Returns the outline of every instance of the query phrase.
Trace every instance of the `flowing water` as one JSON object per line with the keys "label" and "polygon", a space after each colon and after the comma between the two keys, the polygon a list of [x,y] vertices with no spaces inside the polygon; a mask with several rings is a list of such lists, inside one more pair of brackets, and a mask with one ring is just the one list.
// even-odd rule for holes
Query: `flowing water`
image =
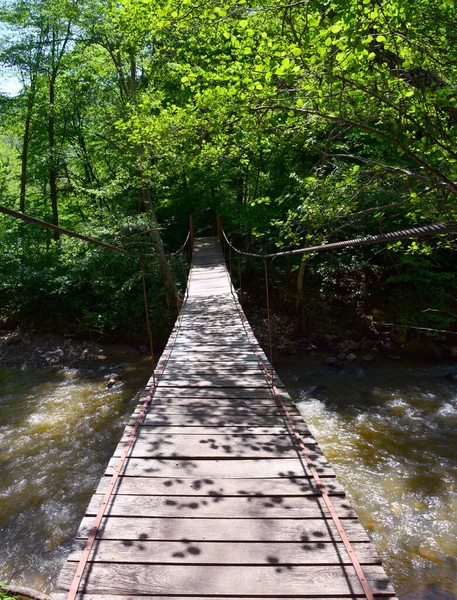
{"label": "flowing water", "polygon": [[401,600],[456,600],[457,591],[457,382],[447,380],[445,375],[454,369],[447,366],[430,366],[405,362],[378,362],[364,366],[356,365],[339,371],[322,365],[322,359],[308,356],[277,366],[277,370],[337,474],[338,478],[352,498],[357,514],[373,540]]}
{"label": "flowing water", "polygon": [[150,368],[140,361],[137,365],[124,365],[121,384],[108,390],[106,376],[113,371],[120,373],[119,369],[107,366],[81,369],[25,370],[0,367],[0,580],[12,582],[48,592],[52,589],[72,544],[72,540],[88,502],[119,440],[123,429],[138,400],[138,394],[148,381]]}
{"label": "flowing water", "polygon": [[[360,518],[376,545],[401,600],[449,600],[457,598],[457,523],[457,383],[445,379],[450,367],[415,365],[402,361],[355,366],[339,371],[322,366],[320,358],[307,355],[276,366],[279,372],[349,494]],[[120,437],[123,428],[149,375],[149,365],[140,362],[134,365],[124,365],[122,384],[110,390],[106,389],[106,377],[111,368],[95,366],[91,369],[27,370],[0,368],[0,579],[23,584],[48,592],[52,590],[86,506]]]}

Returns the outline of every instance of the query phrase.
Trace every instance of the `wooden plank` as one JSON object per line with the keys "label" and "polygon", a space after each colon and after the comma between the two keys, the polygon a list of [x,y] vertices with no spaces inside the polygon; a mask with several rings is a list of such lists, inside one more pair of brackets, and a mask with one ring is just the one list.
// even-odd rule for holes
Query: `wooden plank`
{"label": "wooden plank", "polygon": [[[103,534],[103,539],[165,541],[181,541],[185,539],[190,541],[249,542],[296,542],[320,544],[326,542],[341,541],[333,522],[322,519],[295,520],[291,519],[207,519],[107,517],[102,520],[102,526],[97,535],[98,540]],[[344,521],[344,528],[351,542],[369,542],[369,537],[357,519]],[[87,537],[94,521],[94,517],[84,517],[76,537],[81,540]]]}
{"label": "wooden plank", "polygon": [[244,408],[248,408],[252,406],[271,408],[275,408],[275,402],[269,399],[261,398],[249,400],[239,399],[213,398],[197,398],[193,397],[185,398],[174,398],[157,398],[154,402],[154,407],[162,411],[173,413],[175,408],[183,408],[187,406],[192,406],[197,402],[203,407],[205,407],[210,413],[212,409],[217,409],[228,410],[235,407]]}
{"label": "wooden plank", "polygon": [[[243,406],[234,404],[226,407],[213,405],[211,412],[211,416],[215,418],[234,417],[242,417],[249,418],[258,417],[262,418],[275,417],[279,417],[284,420],[284,414],[279,406],[271,406],[255,405],[246,408]],[[157,406],[153,403],[148,412],[148,415],[157,417],[170,416],[174,414],[179,415],[179,414],[192,417],[208,417],[208,408],[206,404],[202,404],[199,399],[193,404],[174,404],[172,408],[165,408]],[[303,420],[297,411],[295,415],[297,419]]]}
{"label": "wooden plank", "polygon": [[247,346],[248,348],[252,348],[251,342],[250,342],[245,334],[241,335],[233,335],[225,337],[223,336],[204,336],[196,333],[192,335],[179,330],[172,347],[177,347],[185,345],[187,347],[210,347],[213,351],[215,346],[223,350],[224,347],[233,347],[237,348]]}
{"label": "wooden plank", "polygon": [[[151,431],[169,433],[166,428],[173,428],[179,433],[179,428],[185,428],[180,432],[184,434],[211,432],[217,434],[237,433],[241,434],[254,433],[254,429],[266,429],[262,433],[291,434],[295,437],[288,420],[284,419],[281,414],[272,414],[264,418],[259,416],[249,417],[249,424],[247,413],[239,413],[230,405],[221,401],[209,402],[199,401],[199,407],[193,406],[187,411],[188,406],[175,402],[168,405],[157,403],[145,416],[140,424],[140,428]],[[294,424],[294,429],[302,436],[306,437],[311,435],[303,419],[298,415],[291,414],[291,418]],[[131,417],[126,427],[129,428],[136,423],[137,416],[142,408],[142,403],[140,402]],[[205,416],[211,411],[224,414],[217,414],[211,418]],[[253,403],[253,407],[263,407],[262,403]],[[264,408],[273,408],[270,404]],[[246,408],[242,405],[240,409]]]}
{"label": "wooden plank", "polygon": [[[120,594],[131,594],[133,590],[138,594],[152,594],[184,595],[190,592],[193,596],[202,595],[215,595],[231,593],[235,596],[250,595],[254,589],[258,595],[299,595],[306,591],[307,595],[330,595],[362,593],[362,588],[353,568],[349,566],[294,566],[290,568],[279,568],[275,566],[236,566],[204,565],[148,565],[136,564],[134,571],[130,564],[102,563],[93,563],[82,579],[82,585],[89,593]],[[377,594],[386,596],[393,595],[393,588],[381,566],[368,565],[364,569],[366,578]],[[60,586],[67,589],[71,582],[72,567],[69,566],[63,570],[60,581]]]}
{"label": "wooden plank", "polygon": [[[273,399],[265,398],[255,398],[251,399],[239,398],[231,398],[197,397],[191,395],[187,397],[168,397],[155,396],[151,410],[155,410],[160,411],[164,414],[174,414],[187,410],[185,409],[197,410],[197,404],[203,412],[203,410],[210,412],[214,409],[220,411],[228,411],[236,414],[236,409],[264,408],[273,410],[277,408],[277,404]],[[168,391],[180,390],[185,388],[159,388]],[[294,419],[299,422],[300,417],[294,410]],[[141,399],[139,405],[141,405]]]}
{"label": "wooden plank", "polygon": [[[197,544],[183,541],[175,542],[164,541],[159,544],[148,541],[134,541],[127,546],[123,541],[108,540],[97,542],[90,557],[90,562],[114,562],[148,564],[214,564],[237,565],[278,565],[352,564],[342,543],[305,544],[299,543],[247,543],[228,542],[224,543],[201,542]],[[372,544],[362,542],[357,544],[356,551],[362,565],[382,563]],[[79,561],[84,545],[83,540],[78,540],[69,557],[69,561]]]}
{"label": "wooden plank", "polygon": [[263,374],[255,375],[236,375],[230,376],[229,373],[221,375],[212,374],[195,376],[190,375],[183,376],[165,373],[160,377],[158,387],[190,387],[243,388],[247,386],[257,386],[261,388],[269,389],[270,385],[266,378]]}
{"label": "wooden plank", "polygon": [[[229,435],[262,435],[275,436],[284,435],[289,433],[286,427],[230,427],[216,428],[200,426],[153,426],[141,424],[139,428],[139,439],[151,439],[151,436],[158,435],[192,435],[200,437],[205,437],[224,434]],[[121,442],[126,442],[132,430],[132,426],[127,426],[124,431]]]}
{"label": "wooden plank", "polygon": [[[192,519],[210,518],[215,519],[252,518],[299,519],[309,519],[330,518],[330,514],[322,498],[318,496],[271,496],[257,497],[253,496],[233,497],[226,497],[216,493],[212,495],[200,497],[190,496],[147,496],[121,495],[112,497],[108,504],[105,514],[111,517],[154,517],[158,518],[169,517]],[[335,497],[332,501],[338,515],[341,519],[356,518],[354,511],[345,498]],[[86,515],[95,517],[104,495],[94,494],[86,510]]]}
{"label": "wooden plank", "polygon": [[[289,435],[289,430],[285,427],[276,426],[272,427],[244,427],[240,426],[216,427],[218,428],[192,425],[188,426],[148,425],[140,424],[139,429],[139,434],[144,436],[144,439],[151,439],[155,435],[161,436],[166,435],[191,435],[199,438],[217,435],[254,435],[259,436],[263,435],[273,437],[271,436]],[[127,425],[120,442],[126,442],[133,429],[133,425]],[[303,437],[307,436],[311,437],[309,430],[303,428],[302,433]],[[313,444],[317,444],[313,438]]]}
{"label": "wooden plank", "polygon": [[202,335],[210,336],[215,334],[222,335],[226,334],[230,335],[237,334],[244,336],[246,335],[244,326],[240,323],[238,324],[232,319],[228,319],[223,323],[218,319],[211,322],[206,319],[198,321],[194,320],[183,319],[180,324],[179,329],[181,333],[188,335],[195,333]]}
{"label": "wooden plank", "polygon": [[[206,398],[204,395],[199,397],[195,394],[185,395],[183,397],[175,396],[173,388],[161,388],[160,392],[164,390],[171,392],[166,398],[161,395],[155,394],[153,403],[155,407],[162,406],[167,410],[172,406],[181,407],[198,404],[210,411],[212,408],[227,409],[237,407],[244,408],[248,408],[252,406],[275,408],[277,405],[274,399],[270,397],[249,398],[223,397],[216,397],[211,393]],[[187,390],[189,394],[188,388],[179,388],[175,391]],[[199,387],[198,391],[207,391]]]}
{"label": "wooden plank", "polygon": [[167,363],[172,363],[172,361],[178,361],[186,364],[192,362],[206,362],[211,361],[213,364],[218,363],[241,362],[251,362],[258,363],[258,359],[254,352],[250,348],[246,353],[245,351],[241,352],[224,352],[220,349],[212,355],[198,353],[190,350],[173,348]]}
{"label": "wooden plank", "polygon": [[[131,457],[169,457],[192,458],[229,458],[233,457],[254,458],[287,457],[293,458],[298,456],[299,448],[289,435],[272,436],[267,434],[257,436],[253,434],[228,434],[206,435],[204,432],[200,435],[157,434],[142,430],[137,436],[130,453]],[[305,445],[314,453],[316,442],[312,435],[304,438]],[[124,450],[125,438],[115,450],[113,456],[120,456]]]}
{"label": "wooden plank", "polygon": [[218,365],[213,363],[184,364],[181,362],[178,364],[173,364],[167,363],[163,379],[176,377],[181,378],[185,378],[189,376],[193,379],[200,376],[204,378],[208,376],[226,377],[231,376],[238,378],[244,376],[261,376],[263,382],[265,379],[265,374],[261,367],[254,362],[251,366],[244,364],[236,364],[228,365],[224,363]]}
{"label": "wooden plank", "polygon": [[[120,477],[115,487],[114,493],[118,495],[134,495],[141,496],[145,495],[192,496],[251,496],[262,497],[266,496],[321,495],[313,479],[308,477],[255,479],[255,478],[224,479],[220,478],[212,479],[181,477],[168,478],[160,477]],[[323,482],[328,494],[332,496],[344,496],[345,492],[340,483],[334,478],[325,478]],[[104,476],[101,480],[97,489],[96,494],[104,494],[112,477]]]}
{"label": "wooden plank", "polygon": [[[284,426],[285,421],[281,415],[275,416],[267,416],[263,418],[259,415],[239,414],[235,412],[227,410],[224,414],[217,414],[213,416],[208,416],[208,413],[192,411],[190,412],[173,408],[173,412],[168,408],[164,408],[164,412],[160,414],[159,407],[155,407],[158,409],[145,415],[143,424],[153,426],[197,426],[214,427],[237,426],[249,427],[252,426]],[[131,424],[135,422],[135,417],[128,422]],[[213,412],[220,412],[218,409]]]}
{"label": "wooden plank", "polygon": [[[268,478],[312,476],[303,460],[290,458],[246,459],[239,460],[235,459],[208,459],[204,460],[192,459],[166,459],[144,458],[128,458],[122,474],[133,476],[182,477],[192,477],[209,479],[224,478]],[[334,477],[335,473],[323,455],[316,458],[313,453],[313,460],[320,477]],[[106,470],[107,475],[112,475],[118,458],[111,458]]]}
{"label": "wooden plank", "polygon": [[163,389],[157,389],[154,395],[154,400],[165,398],[185,398],[224,399],[267,399],[275,401],[271,390],[260,389],[256,387],[251,388],[236,389],[232,388],[222,389],[217,388],[211,389],[198,389],[180,388],[175,390]]}
{"label": "wooden plank", "polygon": [[[228,406],[220,406],[214,405],[212,408],[214,414],[208,417],[208,410],[203,407],[173,404],[169,407],[158,405],[152,407],[145,417],[144,424],[149,425],[164,425],[168,423],[171,425],[178,425],[213,426],[215,427],[227,425],[240,426],[244,425],[253,426],[278,426],[284,426],[286,422],[283,416],[280,412],[276,412],[273,407],[264,407],[267,413],[263,420],[258,411],[251,414],[242,407],[236,408]],[[295,421],[301,423],[299,416],[294,416]],[[251,408],[262,408],[262,405],[255,405]]]}
{"label": "wooden plank", "polygon": [[[76,596],[76,600],[126,600],[125,594],[123,596],[112,594],[108,595],[103,595],[91,594],[83,592],[79,592]],[[146,595],[138,596],[134,594],[129,594],[127,599],[132,600],[189,600],[189,596],[154,596]],[[308,600],[312,597],[312,600],[360,600],[360,596],[353,595],[335,596],[328,596],[324,598],[320,596],[307,597],[301,595],[294,596],[294,600]],[[67,600],[68,593],[57,592],[52,595],[53,600]],[[216,600],[233,600],[233,596],[223,596],[219,595]],[[199,595],[199,600],[214,600],[214,596],[207,596]],[[252,600],[254,596],[246,596],[236,598],[236,600]],[[291,600],[282,596],[274,596],[275,600]],[[271,600],[271,598],[259,597],[256,596],[254,600]],[[400,600],[394,596],[390,596],[388,600]]]}
{"label": "wooden plank", "polygon": [[252,351],[252,347],[247,341],[219,344],[191,342],[182,342],[176,341],[173,346],[174,350],[197,353],[205,352],[206,353],[213,353],[237,354]]}
{"label": "wooden plank", "polygon": [[[277,424],[284,425],[285,417],[281,408],[272,403],[254,402],[250,403],[228,402],[220,402],[215,399],[189,398],[188,402],[175,401],[168,405],[158,402],[153,402],[149,409],[147,416],[161,420],[171,420],[176,416],[193,418],[197,420],[210,418],[214,420],[237,419],[252,421],[252,425],[267,425]],[[288,409],[294,423],[304,423],[303,419],[295,408],[289,405]],[[141,400],[135,409],[134,414],[138,412],[142,405]],[[173,391],[180,388],[159,388]],[[270,422],[270,418],[277,418],[277,423]]]}
{"label": "wooden plank", "polygon": [[[199,427],[183,428],[175,428],[173,432],[163,428],[162,432],[157,431],[157,427],[144,425],[139,428],[133,447],[138,450],[143,446],[150,456],[156,451],[168,451],[170,446],[178,452],[187,445],[189,454],[198,455],[202,449],[208,446],[215,451],[221,450],[223,454],[235,452],[253,452],[257,458],[259,452],[266,453],[265,457],[271,457],[272,452],[276,451],[280,453],[292,447],[296,449],[296,442],[286,429],[284,433],[264,431],[260,428],[250,428],[256,431],[230,431],[231,427],[226,429]],[[315,438],[309,433],[307,436],[303,435],[302,439],[306,446],[313,451],[317,444]],[[121,439],[121,443],[125,443],[128,439],[130,431],[126,430]]]}

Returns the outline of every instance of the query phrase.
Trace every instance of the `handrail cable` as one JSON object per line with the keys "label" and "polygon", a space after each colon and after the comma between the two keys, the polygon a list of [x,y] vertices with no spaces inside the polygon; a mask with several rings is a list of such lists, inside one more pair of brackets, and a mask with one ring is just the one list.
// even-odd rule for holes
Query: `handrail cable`
{"label": "handrail cable", "polygon": [[133,428],[125,445],[102,500],[93,524],[87,538],[86,543],[79,561],[68,593],[67,600],[75,600],[87,565],[88,560],[97,536],[104,515],[122,470],[127,459],[136,437],[138,429],[145,416],[148,409],[153,400],[159,383],[167,364],[177,338],[181,326],[183,309],[187,301],[188,297],[190,281],[189,280],[186,290],[182,306],[173,330],[164,352],[164,357],[157,372],[157,376],[153,372],[152,382],[139,414],[136,419]]}
{"label": "handrail cable", "polygon": [[[229,247],[240,255],[262,258],[264,262],[267,312],[267,321],[270,361],[270,370],[266,365],[245,322],[246,320],[240,304],[237,298],[230,273],[230,280],[231,290],[242,322],[248,338],[267,379],[271,384],[272,392],[277,398],[314,479],[317,487],[335,525],[348,554],[367,600],[374,600],[373,592],[361,566],[358,558],[322,481],[304,443],[302,438],[295,425],[288,409],[275,383],[273,363],[271,319],[270,311],[269,290],[268,259],[280,256],[287,256],[329,250],[334,250],[346,247],[365,245],[427,235],[432,235],[457,231],[457,224],[434,224],[425,226],[378,235],[309,247],[295,250],[264,254],[245,252],[238,249],[230,242],[222,226],[220,228],[223,238]],[[223,244],[225,261],[225,243],[224,246]]]}
{"label": "handrail cable", "polygon": [[266,259],[284,256],[296,255],[314,252],[320,252],[330,250],[335,250],[347,247],[356,246],[367,245],[384,242],[394,241],[408,238],[449,233],[457,231],[457,223],[449,224],[434,224],[382,234],[347,240],[292,250],[264,254],[248,252],[237,249],[229,240],[223,228],[222,233],[227,243],[236,252],[241,255],[249,256]]}
{"label": "handrail cable", "polygon": [[[333,521],[353,566],[358,579],[361,585],[364,595],[367,600],[375,600],[373,593],[353,546],[350,541],[348,536],[325,487],[311,458],[300,433],[299,432],[274,380],[274,373],[273,366],[270,362],[270,370],[258,349],[258,345],[247,323],[246,318],[236,295],[232,281],[230,280],[231,292],[239,315],[248,339],[267,380],[271,380],[271,385],[272,393],[277,399],[288,423],[291,432],[295,437],[300,448],[317,487]],[[267,262],[266,257],[264,260],[266,268]],[[268,277],[268,273],[266,269],[266,277]]]}
{"label": "handrail cable", "polygon": [[184,242],[180,248],[174,252],[169,254],[170,257],[174,256],[178,254],[184,250],[189,240],[190,236],[190,229]]}
{"label": "handrail cable", "polygon": [[[0,205],[0,213],[2,213],[13,217],[42,227],[62,234],[67,235],[98,246],[114,251],[118,252],[133,258],[137,258],[140,256],[124,249],[95,239],[55,225],[28,215],[22,213],[5,207]],[[148,257],[155,256],[153,255],[142,255]]]}
{"label": "handrail cable", "polygon": [[[106,243],[91,237],[83,235],[59,226],[49,223],[45,221],[0,205],[0,213],[22,220],[59,233],[65,235],[117,252],[118,252],[133,258],[152,258],[157,257],[157,253],[138,254],[130,252],[121,247]],[[167,254],[172,257],[183,250],[189,240],[190,234],[190,230],[183,245],[175,252]]]}

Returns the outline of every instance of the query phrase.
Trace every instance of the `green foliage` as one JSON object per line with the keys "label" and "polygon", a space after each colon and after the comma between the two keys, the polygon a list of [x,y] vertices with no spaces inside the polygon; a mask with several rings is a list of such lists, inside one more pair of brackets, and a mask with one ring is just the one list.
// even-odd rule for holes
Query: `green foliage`
{"label": "green foliage", "polygon": [[[17,98],[1,98],[0,193],[2,203],[17,208],[22,182],[26,212],[48,220],[56,217],[52,201],[50,173],[55,174],[59,220],[64,226],[120,244],[131,243],[128,232],[146,227],[149,195],[162,227],[160,233],[167,250],[177,249],[186,234],[189,212],[194,214],[197,232],[215,231],[215,212],[219,213],[229,234],[248,250],[273,251],[379,233],[430,222],[456,221],[457,171],[457,18],[450,1],[373,3],[348,0],[312,1],[282,8],[269,0],[254,8],[242,1],[214,3],[175,0],[110,3],[92,0],[76,3],[65,0],[3,1],[1,6],[4,34],[0,46],[0,62],[19,73],[25,84]],[[127,259],[62,240],[56,243],[48,233],[0,220],[0,238],[5,259],[0,267],[2,310],[33,322],[38,309],[47,321],[113,336],[141,330],[139,269]],[[450,237],[425,245],[418,241],[405,245],[310,258],[306,273],[328,297],[339,280],[354,294],[371,294],[360,282],[349,287],[347,273],[363,274],[389,294],[389,286],[410,290],[412,295],[422,286],[433,310],[441,310],[450,300],[455,242]],[[151,268],[151,311],[160,321],[164,308],[158,265]],[[406,307],[400,318],[437,319],[418,303]],[[296,274],[298,261],[290,260],[282,268]],[[386,268],[388,274],[383,282],[377,273]],[[145,245],[130,245],[139,253]],[[417,270],[417,286],[410,285]]]}
{"label": "green foliage", "polygon": [[[16,600],[15,598],[8,593],[0,589],[0,600]],[[0,581],[0,585],[1,584],[7,585],[7,583],[2,581]]]}
{"label": "green foliage", "polygon": [[[7,248],[0,266],[0,317],[13,316],[30,326],[112,339],[135,340],[145,334],[145,322],[141,270],[137,260],[68,238],[44,252],[28,252],[24,261],[24,249],[31,246],[26,234],[34,234],[33,226],[27,226],[22,233],[15,232],[11,237],[15,240],[4,244]],[[156,261],[152,260],[146,264],[148,299],[151,321],[156,337],[163,337],[173,315],[168,316],[164,304],[163,282]],[[115,228],[112,223],[109,231],[93,222],[87,225],[97,238],[112,244],[120,245],[142,233],[141,223],[130,222],[129,226]],[[135,249],[136,239],[129,247]]]}

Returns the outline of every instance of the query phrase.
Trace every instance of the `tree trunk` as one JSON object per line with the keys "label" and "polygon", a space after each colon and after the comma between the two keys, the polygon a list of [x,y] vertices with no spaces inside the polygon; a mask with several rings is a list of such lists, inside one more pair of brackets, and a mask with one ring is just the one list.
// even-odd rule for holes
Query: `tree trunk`
{"label": "tree trunk", "polygon": [[31,107],[29,103],[26,117],[24,133],[23,138],[23,142],[21,160],[21,168],[20,191],[20,211],[24,213],[25,212],[26,196],[27,174],[28,150],[30,138],[31,114]]}
{"label": "tree trunk", "polygon": [[[55,149],[55,116],[54,112],[55,108],[55,88],[57,73],[55,63],[56,35],[55,29],[53,30],[52,39],[52,49],[51,47],[53,69],[51,73],[49,85],[49,121],[48,126],[49,148],[50,160],[49,173],[50,193],[52,212],[52,223],[57,226],[59,225],[57,197],[57,175]],[[55,231],[53,234],[54,240],[58,241],[61,238],[59,232]]]}
{"label": "tree trunk", "polygon": [[149,216],[151,228],[151,237],[153,246],[156,253],[161,273],[164,281],[167,309],[178,311],[179,307],[179,299],[178,292],[174,278],[168,263],[167,257],[164,250],[159,230],[159,226],[153,206],[149,187],[146,186],[140,191]]}
{"label": "tree trunk", "polygon": [[[50,192],[52,212],[52,224],[59,226],[57,197],[57,173],[55,163],[55,150],[54,127],[54,96],[55,92],[54,87],[54,83],[52,80],[50,87],[50,106],[49,129],[49,146],[51,163],[49,169],[49,176]],[[56,230],[53,234],[53,236],[56,241],[60,239],[60,234]]]}

